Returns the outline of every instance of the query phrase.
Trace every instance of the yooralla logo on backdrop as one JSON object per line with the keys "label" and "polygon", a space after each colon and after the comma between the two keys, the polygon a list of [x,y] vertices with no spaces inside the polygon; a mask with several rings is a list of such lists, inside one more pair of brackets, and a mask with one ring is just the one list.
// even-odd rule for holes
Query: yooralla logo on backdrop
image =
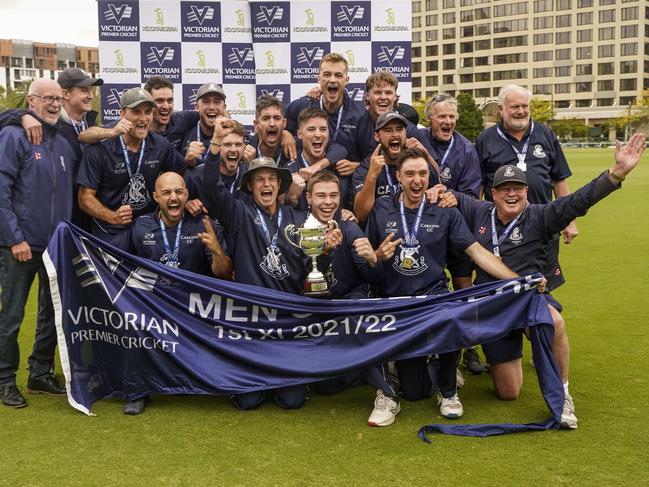
{"label": "yooralla logo on backdrop", "polygon": [[182,82],[181,69],[180,43],[141,43],[142,73],[142,82],[144,82],[149,78],[156,75],[165,77],[169,79],[174,83],[178,83]]}
{"label": "yooralla logo on backdrop", "polygon": [[370,27],[371,19],[371,6],[370,2],[331,2],[332,32],[332,41],[365,41],[370,40],[371,31]]}
{"label": "yooralla logo on backdrop", "polygon": [[210,41],[221,42],[221,16],[220,3],[216,2],[181,2],[181,10],[182,40],[192,42]]}
{"label": "yooralla logo on backdrop", "polygon": [[139,28],[139,3],[136,1],[126,1],[128,2],[110,3],[105,4],[105,8],[100,11],[99,26],[99,41],[138,41],[140,37]]}

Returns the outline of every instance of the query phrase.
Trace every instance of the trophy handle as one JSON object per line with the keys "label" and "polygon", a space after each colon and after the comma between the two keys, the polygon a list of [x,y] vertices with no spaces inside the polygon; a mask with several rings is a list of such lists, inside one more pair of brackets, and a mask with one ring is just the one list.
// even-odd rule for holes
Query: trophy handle
{"label": "trophy handle", "polygon": [[293,224],[288,224],[290,225],[286,225],[284,233],[287,240],[290,244],[299,249],[301,249],[301,247],[298,243],[297,245],[290,236],[291,235],[300,235],[300,233],[296,226]]}
{"label": "trophy handle", "polygon": [[339,226],[336,220],[329,220],[327,223],[327,230],[338,229],[339,227]]}

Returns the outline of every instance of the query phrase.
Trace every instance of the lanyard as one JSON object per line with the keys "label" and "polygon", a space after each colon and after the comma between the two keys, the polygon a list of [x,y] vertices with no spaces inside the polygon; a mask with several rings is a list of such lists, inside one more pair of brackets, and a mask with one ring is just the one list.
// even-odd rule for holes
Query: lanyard
{"label": "lanyard", "polygon": [[302,163],[305,168],[309,168],[309,165],[304,156],[304,152],[303,151],[300,155],[300,159],[302,160]]}
{"label": "lanyard", "polygon": [[[343,113],[343,106],[342,103],[340,107],[339,107],[337,119],[335,130],[333,134],[330,139],[332,142],[336,142],[336,141],[340,126]],[[324,111],[323,95],[321,95],[320,98],[320,108]]]}
{"label": "lanyard", "polygon": [[278,210],[277,225],[277,230],[271,239],[269,231],[265,220],[259,208],[256,208],[257,214],[261,224],[266,240],[268,244],[271,248],[277,248],[278,232],[281,227],[283,215],[280,207]]}
{"label": "lanyard", "polygon": [[87,126],[86,127],[86,123],[82,118],[78,123],[74,121],[72,121],[72,125],[77,135],[86,130]]}
{"label": "lanyard", "polygon": [[452,136],[450,140],[450,142],[443,156],[439,165],[440,173],[445,168],[446,160],[450,153],[454,143],[454,137]]}
{"label": "lanyard", "polygon": [[[201,138],[200,121],[198,121],[196,127],[196,141],[201,142]],[[201,160],[203,160],[206,156],[207,153],[209,149],[209,146],[206,151],[198,158]]]}
{"label": "lanyard", "polygon": [[519,167],[524,170],[525,166],[525,161],[528,148],[529,140],[534,129],[534,123],[532,120],[530,130],[527,136],[525,137],[523,146],[520,152],[509,140],[501,130],[500,126],[497,126],[497,131],[500,137],[506,141],[513,149],[518,160]]}
{"label": "lanyard", "polygon": [[388,166],[390,166],[386,163],[384,167],[385,174],[387,179],[389,188],[391,192],[395,193],[398,191],[399,183],[395,184],[394,185]]}
{"label": "lanyard", "polygon": [[522,213],[516,216],[516,218],[511,222],[507,226],[499,237],[498,237],[496,229],[496,220],[495,222],[496,207],[494,206],[491,213],[492,239],[493,252],[495,256],[500,257],[500,251],[499,247],[505,240],[509,235],[518,221]]}
{"label": "lanyard", "polygon": [[237,169],[236,173],[232,182],[229,189],[229,191],[232,195],[234,193],[235,185],[237,181],[238,175],[239,177],[240,166],[238,166]]}
{"label": "lanyard", "polygon": [[[282,152],[280,148],[279,154],[275,160],[277,166],[279,167],[280,165],[280,160],[282,156]],[[264,157],[261,151],[260,146],[260,141],[257,146],[257,157]]]}
{"label": "lanyard", "polygon": [[423,198],[419,206],[414,224],[412,230],[412,234],[408,228],[405,216],[405,209],[403,201],[403,195],[401,195],[400,202],[400,211],[404,235],[404,239],[407,246],[415,246],[417,242],[416,238],[420,224],[425,204],[425,198]]}
{"label": "lanyard", "polygon": [[165,265],[172,267],[177,267],[178,263],[179,253],[180,239],[182,228],[182,218],[179,222],[177,226],[175,239],[173,253],[171,250],[168,239],[165,225],[163,221],[162,217],[160,217],[160,227],[166,254],[167,258]]}
{"label": "lanyard", "polygon": [[[125,160],[125,164],[129,175],[129,179],[133,179],[133,175],[127,149],[124,140],[122,136],[119,137],[120,142],[123,152]],[[139,174],[143,158],[145,147],[145,139],[143,139],[140,148],[140,152],[136,170],[135,175]]]}

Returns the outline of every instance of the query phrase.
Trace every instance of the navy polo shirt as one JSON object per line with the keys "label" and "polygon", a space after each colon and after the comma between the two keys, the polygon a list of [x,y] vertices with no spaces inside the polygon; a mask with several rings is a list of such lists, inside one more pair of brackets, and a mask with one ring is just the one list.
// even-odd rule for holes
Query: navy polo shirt
{"label": "navy polo shirt", "polygon": [[[169,123],[164,131],[157,132],[158,134],[167,139],[178,152],[182,152],[182,143],[185,136],[192,126],[194,128],[200,119],[200,116],[198,112],[194,110],[186,110],[172,112]],[[184,153],[180,154],[184,157]]]}
{"label": "navy polo shirt", "polygon": [[[134,219],[141,215],[152,212],[156,206],[152,196],[155,188],[155,180],[160,173],[170,171],[182,173],[186,167],[183,159],[166,139],[156,133],[149,133],[146,138],[145,150],[136,184],[131,187],[123,153],[119,138],[109,139],[88,146],[84,152],[76,182],[81,186],[95,190],[97,199],[105,206],[113,211],[123,205],[131,205]],[[131,169],[135,177],[140,151],[136,153],[129,151],[128,155]],[[122,229],[122,227],[101,222],[102,227]],[[93,228],[98,223],[93,220]]]}
{"label": "navy polo shirt", "polygon": [[[331,141],[343,146],[347,151],[347,159],[354,161],[361,161],[361,155],[357,151],[357,128],[360,121],[367,113],[363,104],[353,101],[345,91],[343,98],[343,103],[341,107],[343,111],[339,128],[336,133],[336,127],[340,109],[329,114],[328,120],[329,132]],[[304,108],[319,107],[321,101],[305,96],[291,102],[286,108],[286,112],[287,124],[286,129],[297,137],[298,121],[299,114]]]}
{"label": "navy polo shirt", "polygon": [[199,122],[188,130],[185,133],[180,146],[180,153],[184,158],[189,147],[190,143],[194,141],[198,141],[202,142],[206,150],[201,157],[197,158],[197,163],[199,164],[206,158],[210,148],[210,144],[212,136],[205,133],[200,128],[197,133],[197,129]]}
{"label": "navy polo shirt", "polygon": [[[204,202],[203,187],[202,182],[205,163],[192,168],[188,168],[184,175],[185,182],[189,193],[189,200],[198,199]],[[234,175],[230,176],[222,174],[220,176],[225,186],[236,198],[247,197],[248,193],[239,190],[241,178],[246,171],[248,166],[245,161],[241,161],[238,170]],[[208,156],[208,160],[220,164],[220,158],[217,154],[216,156]]]}
{"label": "navy polo shirt", "polygon": [[[396,176],[396,165],[386,164],[376,180],[375,195],[375,199],[384,196],[396,194],[401,188],[400,184]],[[354,192],[354,196],[363,188],[367,175],[369,171],[371,154],[363,159],[355,171],[352,177],[352,181]],[[429,181],[429,188],[433,186],[437,183],[437,177],[436,172],[433,167],[429,164],[429,170],[430,174]]]}
{"label": "navy polo shirt", "polygon": [[[505,132],[503,125],[500,123],[483,131],[478,137],[476,143],[483,178],[485,199],[490,200],[494,174],[499,167],[509,164],[517,165],[518,159],[512,145],[522,152],[526,139],[529,135],[529,141],[526,154],[526,175],[528,186],[528,198],[531,203],[543,204],[553,200],[553,182],[568,178],[571,174],[567,161],[556,136],[547,126],[539,123],[534,123],[533,130],[529,129],[521,141],[512,137]],[[499,127],[506,140],[498,134]]]}
{"label": "navy polo shirt", "polygon": [[[206,162],[203,181],[205,197],[204,203],[208,209],[210,217],[218,219],[222,226],[235,271],[234,281],[242,283],[251,284],[294,294],[301,294],[303,290],[303,282],[311,268],[310,259],[299,249],[289,243],[285,236],[285,227],[290,224],[300,227],[306,219],[307,213],[282,205],[272,217],[254,203],[253,198],[235,199],[230,193],[221,180],[217,164]],[[276,233],[278,253],[269,251],[270,243],[264,231],[259,213],[265,224],[271,240]],[[281,210],[282,222],[278,226],[278,217]]]}
{"label": "navy polo shirt", "polygon": [[338,215],[336,219],[343,234],[343,242],[328,254],[329,264],[325,273],[331,290],[331,298],[338,299],[357,299],[369,297],[369,283],[380,284],[382,277],[382,265],[379,261],[373,269],[365,259],[358,255],[353,245],[356,239],[367,237],[356,223],[348,221],[341,221]]}
{"label": "navy polo shirt", "polygon": [[[280,143],[275,153],[272,158],[275,160],[278,167],[286,168],[291,161],[285,157]],[[259,143],[259,138],[258,134],[254,134],[247,143],[256,149],[256,157],[262,157],[263,155],[260,150]]]}
{"label": "navy polo shirt", "polygon": [[[410,296],[426,294],[437,294],[447,291],[448,285],[444,271],[447,261],[448,247],[464,251],[476,241],[458,210],[454,208],[441,208],[426,201],[417,237],[418,244],[413,247],[406,246],[405,242],[396,247],[395,255],[387,261],[383,262],[384,278],[381,288],[382,296]],[[386,196],[378,199],[368,220],[367,233],[370,241],[376,250],[385,238],[391,233],[395,233],[395,239],[404,237],[399,201],[401,192],[394,196]],[[406,223],[411,232],[415,221],[418,209],[405,208]]]}
{"label": "navy polo shirt", "polygon": [[[193,217],[186,212],[182,220],[182,226],[179,246],[178,261],[180,269],[205,275],[212,275],[211,268],[212,255],[210,250],[201,243],[198,233],[206,231],[201,216]],[[130,252],[141,257],[164,264],[167,260],[158,211],[149,215],[140,216],[131,226],[129,240]],[[173,250],[178,226],[172,228],[166,227],[166,233],[170,248]],[[219,242],[225,251],[226,247],[219,228],[213,222],[213,226]]]}
{"label": "navy polo shirt", "polygon": [[407,128],[407,137],[413,137],[420,141],[440,166],[440,180],[447,188],[459,191],[477,198],[479,197],[482,178],[477,152],[473,144],[458,131],[454,131],[451,152],[444,158],[450,143],[441,141],[434,138],[429,128],[419,128],[411,124]]}
{"label": "navy polo shirt", "polygon": [[[537,272],[543,273],[545,268],[545,250],[550,240],[570,222],[577,217],[585,215],[589,208],[618,188],[610,182],[606,172],[573,193],[545,204],[529,204],[508,236],[498,248],[504,263],[512,270],[521,275],[531,274]],[[493,252],[491,214],[494,203],[482,200],[477,200],[455,191],[458,202],[458,208],[478,242]],[[476,284],[496,280],[476,266]],[[496,214],[495,218],[497,235],[501,236],[506,226],[502,224]]]}
{"label": "navy polo shirt", "polygon": [[368,110],[359,121],[356,133],[356,151],[359,156],[359,160],[363,160],[372,154],[378,143],[375,139],[375,126],[376,120],[373,119]]}

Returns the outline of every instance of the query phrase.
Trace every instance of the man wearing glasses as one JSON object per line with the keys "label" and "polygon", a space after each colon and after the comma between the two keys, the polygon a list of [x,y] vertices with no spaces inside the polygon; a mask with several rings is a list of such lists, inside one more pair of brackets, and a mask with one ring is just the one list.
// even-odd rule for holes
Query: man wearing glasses
{"label": "man wearing glasses", "polygon": [[53,374],[56,334],[52,302],[42,255],[57,224],[61,221],[70,219],[72,208],[72,183],[75,155],[71,146],[58,132],[58,122],[63,103],[62,90],[55,81],[43,78],[33,81],[30,86],[27,99],[30,112],[42,125],[42,144],[30,144],[23,128],[15,126],[6,127],[0,133],[0,206],[0,331],[0,399],[5,406],[19,408],[27,406],[27,402],[16,386],[16,374],[19,364],[19,351],[17,339],[30,289],[35,276],[39,275],[38,317],[33,350],[29,360],[29,376],[27,387],[30,392],[61,395],[67,390],[59,384]]}

